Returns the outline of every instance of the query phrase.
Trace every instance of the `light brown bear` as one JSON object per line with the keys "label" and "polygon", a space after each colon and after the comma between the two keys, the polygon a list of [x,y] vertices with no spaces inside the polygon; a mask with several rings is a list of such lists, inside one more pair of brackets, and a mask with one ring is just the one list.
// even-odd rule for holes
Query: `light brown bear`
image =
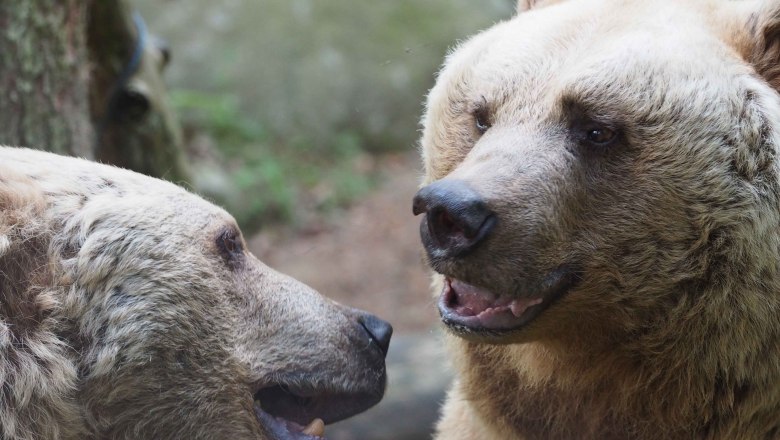
{"label": "light brown bear", "polygon": [[4,440],[146,439],[311,440],[323,438],[323,425],[362,411],[380,400],[385,387],[385,358],[392,328],[371,314],[337,305],[300,283],[268,268],[248,252],[234,220],[224,211],[174,185],[125,170],[31,150],[0,148],[0,437]]}
{"label": "light brown bear", "polygon": [[414,212],[423,215],[421,233],[430,265],[436,272],[438,306],[443,322],[454,335],[447,338],[458,371],[438,425],[438,439],[780,439],[780,270],[780,1],[678,0],[570,0],[566,1],[520,1],[518,15],[466,41],[449,56],[428,99],[421,144],[426,178],[414,201]]}

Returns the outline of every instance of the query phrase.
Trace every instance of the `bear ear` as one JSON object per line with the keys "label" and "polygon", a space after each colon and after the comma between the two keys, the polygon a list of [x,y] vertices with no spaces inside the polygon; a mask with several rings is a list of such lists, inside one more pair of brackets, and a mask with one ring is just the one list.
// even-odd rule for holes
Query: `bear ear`
{"label": "bear ear", "polygon": [[9,320],[19,328],[24,328],[24,322],[35,320],[42,310],[46,308],[41,302],[43,298],[34,294],[38,287],[45,285],[50,274],[47,256],[49,237],[43,217],[45,207],[43,194],[39,186],[27,178],[17,175],[11,170],[0,166],[0,321]]}
{"label": "bear ear", "polygon": [[532,9],[540,7],[550,3],[555,3],[555,0],[518,0],[516,10],[518,14],[526,11]]}
{"label": "bear ear", "polygon": [[731,26],[725,26],[727,37],[733,46],[742,57],[753,66],[757,73],[763,77],[775,90],[780,90],[780,3],[776,0],[761,0],[757,1],[738,1],[730,2],[731,9],[725,13],[731,21]]}

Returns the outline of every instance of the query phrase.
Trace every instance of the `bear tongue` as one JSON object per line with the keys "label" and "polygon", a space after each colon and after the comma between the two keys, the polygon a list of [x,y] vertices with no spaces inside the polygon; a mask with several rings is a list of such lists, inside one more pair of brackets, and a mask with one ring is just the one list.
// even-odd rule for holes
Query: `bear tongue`
{"label": "bear tongue", "polygon": [[460,316],[476,316],[480,318],[490,319],[496,315],[509,311],[516,317],[520,316],[530,307],[538,304],[542,302],[543,298],[513,298],[509,296],[499,296],[483,288],[471,285],[461,281],[453,279],[447,281],[453,297],[452,304]]}
{"label": "bear tongue", "polygon": [[497,302],[498,296],[487,290],[455,279],[453,280],[448,280],[449,293],[452,295],[451,304],[461,316],[475,316],[488,309],[498,306]]}

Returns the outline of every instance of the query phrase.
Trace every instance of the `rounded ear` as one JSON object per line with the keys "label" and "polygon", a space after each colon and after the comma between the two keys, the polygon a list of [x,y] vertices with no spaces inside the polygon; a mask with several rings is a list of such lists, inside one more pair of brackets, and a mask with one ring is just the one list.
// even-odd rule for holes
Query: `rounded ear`
{"label": "rounded ear", "polygon": [[728,2],[726,7],[718,18],[722,25],[720,27],[725,34],[725,38],[740,55],[776,90],[780,91],[780,3],[776,0],[754,0],[750,1],[738,1]]}
{"label": "rounded ear", "polygon": [[28,178],[18,175],[11,170],[0,166],[0,321],[10,321],[20,329],[24,328],[22,324],[31,325],[38,317],[42,305],[33,292],[40,286],[46,285],[46,278],[49,274],[48,253],[49,234],[46,228],[43,216],[45,204],[40,187]]}
{"label": "rounded ear", "polygon": [[536,2],[536,0],[518,0],[516,8],[516,10],[518,14],[523,12],[532,8]]}
{"label": "rounded ear", "polygon": [[780,89],[780,4],[774,2],[770,7],[764,7],[761,11],[751,15],[749,22],[751,26],[752,37],[754,42],[752,51],[749,60],[754,66],[759,74],[776,90]]}
{"label": "rounded ear", "polygon": [[[0,389],[13,392],[0,392],[0,438],[31,438],[33,432],[36,438],[84,438],[82,408],[73,397],[78,383],[77,369],[73,361],[74,351],[62,337],[57,319],[51,316],[59,306],[61,299],[53,285],[53,274],[48,254],[51,235],[46,217],[46,203],[42,189],[36,181],[13,171],[12,166],[0,165]],[[3,426],[5,419],[14,422]],[[10,413],[2,409],[11,408]]]}
{"label": "rounded ear", "polygon": [[518,14],[526,11],[532,9],[536,8],[552,3],[558,2],[554,0],[518,0],[516,7],[516,10]]}

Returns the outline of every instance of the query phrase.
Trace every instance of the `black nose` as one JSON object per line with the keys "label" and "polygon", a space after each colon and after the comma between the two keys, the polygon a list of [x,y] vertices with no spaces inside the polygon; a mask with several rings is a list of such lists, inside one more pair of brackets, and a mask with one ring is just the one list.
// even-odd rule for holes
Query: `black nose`
{"label": "black nose", "polygon": [[421,235],[423,243],[431,257],[456,257],[461,256],[474,249],[476,245],[486,238],[495,226],[497,219],[481,196],[464,181],[455,179],[443,179],[421,189],[414,198],[412,211],[415,215],[426,213],[421,223]]}
{"label": "black nose", "polygon": [[387,322],[373,315],[364,312],[358,319],[359,324],[363,327],[370,337],[379,347],[386,356],[387,354],[393,330],[392,326]]}

